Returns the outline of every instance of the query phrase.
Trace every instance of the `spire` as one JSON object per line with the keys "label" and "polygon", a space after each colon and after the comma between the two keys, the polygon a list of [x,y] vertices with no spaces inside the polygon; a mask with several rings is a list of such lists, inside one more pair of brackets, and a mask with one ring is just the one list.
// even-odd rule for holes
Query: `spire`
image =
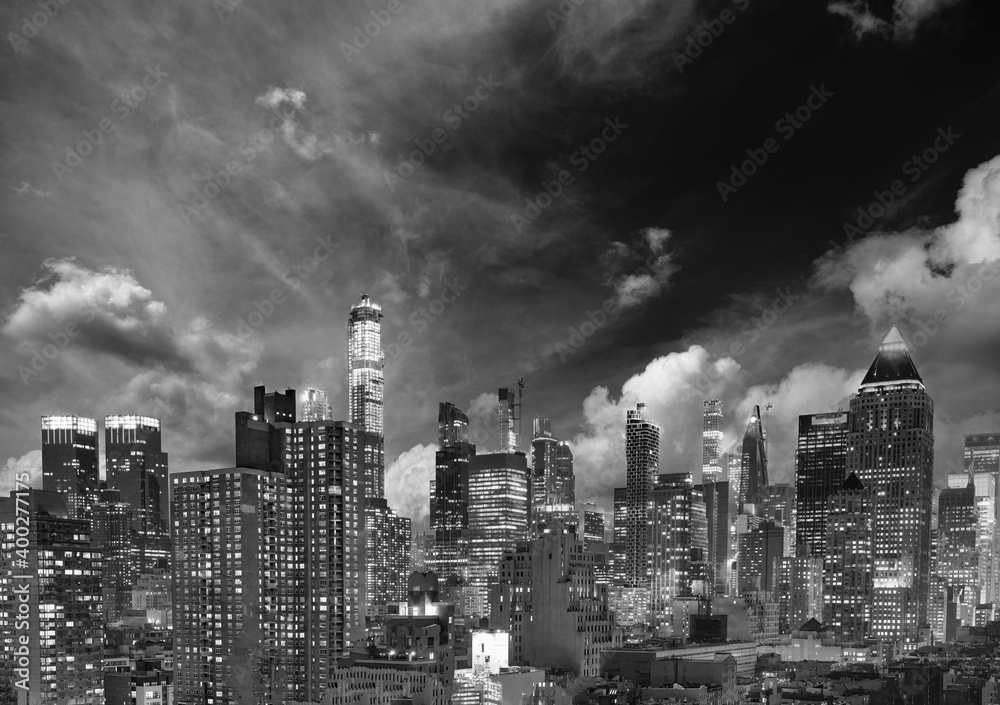
{"label": "spire", "polygon": [[861,384],[861,388],[903,381],[914,381],[922,384],[922,380],[914,365],[908,347],[897,329],[894,325],[884,339],[870,367]]}

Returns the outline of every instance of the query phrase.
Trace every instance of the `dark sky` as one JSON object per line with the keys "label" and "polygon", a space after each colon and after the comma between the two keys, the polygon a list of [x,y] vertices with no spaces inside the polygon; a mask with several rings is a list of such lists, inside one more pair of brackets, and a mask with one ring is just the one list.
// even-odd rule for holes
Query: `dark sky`
{"label": "dark sky", "polygon": [[[736,441],[754,403],[775,405],[767,417],[773,479],[791,479],[796,415],[845,407],[884,334],[898,324],[936,405],[938,481],[961,459],[962,434],[1000,430],[1000,263],[1000,147],[1000,62],[995,47],[1000,8],[988,0],[863,2],[586,0],[415,0],[356,2],[168,2],[70,2],[44,21],[36,2],[5,3],[0,24],[19,37],[0,48],[2,190],[0,194],[0,394],[0,455],[6,484],[15,469],[38,470],[39,415],[64,412],[95,416],[134,410],[163,417],[173,471],[231,464],[233,412],[250,406],[252,386],[324,388],[344,416],[346,312],[364,291],[382,304],[387,351],[386,438],[391,502],[420,522],[426,513],[438,400],[449,400],[471,412],[482,447],[496,446],[490,422],[497,388],[525,378],[524,416],[549,415],[557,435],[574,443],[581,498],[610,504],[611,487],[622,482],[624,410],[642,399],[663,429],[662,471],[699,470],[701,399],[718,396],[726,404],[727,444]],[[877,191],[893,202],[848,238]],[[721,187],[750,156],[764,162],[737,188]],[[587,318],[605,304],[615,313],[596,327]]]}

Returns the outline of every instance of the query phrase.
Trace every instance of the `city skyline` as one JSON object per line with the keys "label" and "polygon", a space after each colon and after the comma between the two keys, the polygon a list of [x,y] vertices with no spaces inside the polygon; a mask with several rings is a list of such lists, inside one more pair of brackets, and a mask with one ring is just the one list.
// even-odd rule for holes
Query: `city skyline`
{"label": "city skyline", "polygon": [[[894,323],[911,346],[940,410],[935,479],[940,484],[960,458],[963,436],[1000,428],[997,403],[980,392],[1000,385],[998,275],[985,265],[1000,262],[996,223],[999,138],[989,118],[998,109],[997,74],[977,53],[998,8],[986,0],[938,3],[890,36],[875,34],[824,4],[785,2],[781,13],[752,2],[665,6],[634,0],[635,17],[588,5],[556,22],[539,6],[489,0],[477,11],[433,0],[416,12],[402,12],[358,54],[342,52],[369,12],[349,5],[299,16],[274,8],[114,9],[115,23],[89,21],[101,5],[67,6],[23,46],[8,49],[11,100],[1,108],[12,135],[24,136],[23,150],[10,151],[1,191],[0,390],[11,403],[0,425],[0,464],[5,479],[40,466],[34,420],[43,415],[120,409],[162,419],[173,472],[226,465],[228,418],[249,387],[323,389],[335,410],[348,405],[345,313],[364,291],[384,307],[387,484],[404,514],[426,521],[426,502],[411,502],[433,472],[435,404],[450,399],[476,419],[495,411],[495,388],[525,377],[524,420],[545,415],[574,451],[580,500],[597,500],[620,483],[624,411],[643,399],[659,424],[682,440],[664,447],[664,469],[697,468],[701,457],[698,411],[705,398],[724,402],[727,443],[755,405],[769,401],[769,474],[782,483],[792,480],[797,416],[845,408],[875,346]],[[439,128],[449,127],[447,145],[390,186],[384,178]],[[770,137],[780,145],[733,194],[718,191]],[[349,97],[367,92],[374,76],[394,76],[401,56],[413,68],[408,80],[392,79],[366,103]],[[690,44],[725,8],[736,18],[706,48]],[[449,45],[459,70],[442,77],[431,45]],[[63,62],[64,46],[93,31],[102,39]],[[76,165],[66,161],[85,133],[100,143]],[[547,198],[552,202],[520,229],[510,217]],[[573,178],[554,198],[546,190],[556,165]],[[451,107],[467,98],[478,107],[459,120]],[[127,88],[144,98],[115,113]],[[258,26],[273,27],[275,41],[262,43]],[[102,47],[114,45],[127,61],[110,60]],[[775,79],[748,81],[754,70]]]}

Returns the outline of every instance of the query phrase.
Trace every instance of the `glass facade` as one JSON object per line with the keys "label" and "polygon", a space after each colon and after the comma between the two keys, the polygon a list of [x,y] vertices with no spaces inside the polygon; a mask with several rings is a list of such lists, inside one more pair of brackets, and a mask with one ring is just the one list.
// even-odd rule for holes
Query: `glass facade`
{"label": "glass facade", "polygon": [[94,419],[72,415],[54,415],[41,417],[43,490],[61,492],[66,496],[67,506],[72,518],[90,518],[90,507],[98,498],[99,476],[97,423]]}
{"label": "glass facade", "polygon": [[348,326],[349,404],[349,415],[350,421],[379,436],[383,436],[384,370],[385,357],[381,344],[381,320],[383,316],[380,305],[375,303],[366,295],[362,295],[361,301],[353,306],[350,313]]}

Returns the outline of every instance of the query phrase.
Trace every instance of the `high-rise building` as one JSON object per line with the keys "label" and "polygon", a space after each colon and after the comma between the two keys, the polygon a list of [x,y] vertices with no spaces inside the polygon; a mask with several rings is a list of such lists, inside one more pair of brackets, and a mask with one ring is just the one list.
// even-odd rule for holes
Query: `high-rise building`
{"label": "high-rise building", "polygon": [[488,616],[488,587],[496,579],[500,562],[505,552],[512,550],[528,537],[528,481],[527,462],[524,452],[472,455],[469,465],[468,494],[469,586],[479,598],[470,611],[473,615]]}
{"label": "high-rise building", "polygon": [[838,641],[849,642],[861,641],[870,635],[873,606],[874,564],[873,559],[874,517],[871,493],[853,472],[842,484],[842,489],[829,498],[826,526],[824,581],[824,614],[822,622],[835,636]]}
{"label": "high-rise building", "polygon": [[708,529],[703,492],[700,487],[694,487],[692,473],[659,474],[651,495],[650,525],[652,554],[651,587],[652,612],[655,623],[671,623],[674,599],[704,593],[708,550]]}
{"label": "high-rise building", "polygon": [[651,548],[649,522],[651,494],[659,469],[660,427],[646,418],[645,404],[640,402],[634,410],[628,410],[626,420],[626,497],[627,509],[626,550],[626,582],[633,587],[648,587],[651,574]]}
{"label": "high-rise building", "polygon": [[612,525],[611,514],[594,503],[581,503],[575,505],[579,516],[576,522],[577,532],[577,537],[584,542],[586,550],[592,550],[599,543],[608,543],[608,532]]}
{"label": "high-rise building", "polygon": [[611,567],[612,584],[616,586],[623,586],[627,584],[626,557],[628,518],[627,487],[614,488],[613,495],[613,540],[609,548]]}
{"label": "high-rise building", "polygon": [[745,505],[759,505],[763,489],[768,483],[766,442],[765,432],[759,406],[755,405],[743,438],[738,503],[741,512],[747,512]]}
{"label": "high-rise building", "polygon": [[718,482],[723,480],[722,452],[723,434],[723,403],[719,400],[705,400],[704,404],[703,421],[702,483]]}
{"label": "high-rise building", "polygon": [[367,499],[366,510],[367,559],[367,592],[369,606],[376,605],[380,606],[404,600],[406,581],[412,569],[411,543],[412,539],[411,519],[397,515],[385,498]]}
{"label": "high-rise building", "polygon": [[850,430],[848,436],[847,472],[856,474],[871,496],[874,515],[874,557],[875,575],[873,591],[872,637],[898,642],[905,651],[919,642],[919,626],[926,622],[930,569],[930,534],[932,513],[934,442],[933,429],[933,404],[914,365],[905,343],[895,326],[884,339],[874,360],[850,404]]}
{"label": "high-rise building", "polygon": [[41,416],[43,490],[61,492],[66,495],[67,506],[72,518],[89,518],[89,508],[98,497],[99,477],[97,422],[93,419],[71,415]]}
{"label": "high-rise building", "polygon": [[728,481],[707,482],[701,486],[706,508],[708,551],[708,560],[711,567],[713,583],[713,594],[724,595],[729,593],[730,567],[730,537],[729,533],[730,523],[730,489],[733,485]]}
{"label": "high-rise building", "polygon": [[848,413],[843,410],[831,413],[800,415],[798,423],[798,440],[796,452],[796,512],[795,531],[796,545],[805,546],[809,555],[819,557],[825,556],[826,522],[829,498],[841,489],[846,473],[847,437],[849,425]]}
{"label": "high-rise building", "polygon": [[131,606],[131,594],[135,578],[132,556],[132,515],[129,505],[121,501],[119,490],[101,490],[99,500],[92,506],[91,527],[91,547],[102,554],[102,602],[105,621],[109,623],[122,619]]}
{"label": "high-rise building", "polygon": [[105,701],[102,662],[104,638],[101,601],[101,554],[90,546],[90,525],[85,519],[72,519],[65,492],[32,490],[12,492],[9,498],[0,498],[0,702],[32,705],[47,703],[72,703],[76,705],[102,705]]}
{"label": "high-rise building", "polygon": [[[552,519],[553,513],[557,514],[565,521],[570,521],[567,512],[572,513],[571,509],[551,509],[555,507],[572,507],[575,503],[575,479],[572,451],[568,443],[557,441],[551,434],[550,420],[545,417],[534,418],[530,480],[531,512],[533,528]],[[550,508],[542,516],[544,507]]]}
{"label": "high-rise building", "polygon": [[945,581],[959,602],[974,609],[981,602],[979,591],[979,554],[978,550],[979,522],[976,499],[976,490],[971,473],[967,478],[967,487],[944,489],[940,494],[938,521],[937,572]]}
{"label": "high-rise building", "polygon": [[788,559],[790,565],[789,588],[789,624],[791,631],[796,631],[811,618],[822,623],[824,614],[824,561],[823,557],[802,554]]}
{"label": "high-rise building", "polygon": [[259,385],[254,388],[254,414],[262,421],[269,424],[275,424],[281,422],[293,424],[296,420],[296,394],[294,389],[288,388],[284,393],[276,391],[267,393],[265,386]]}
{"label": "high-rise building", "polygon": [[356,424],[340,421],[295,422],[294,407],[284,415],[291,420],[268,423],[262,414],[237,412],[237,467],[173,474],[173,521],[177,580],[174,607],[177,701],[232,704],[248,693],[264,694],[264,702],[317,699],[329,681],[334,662],[364,638],[366,597],[366,540],[364,479],[369,471],[364,450],[370,434]]}
{"label": "high-rise building", "polygon": [[964,483],[963,475],[972,473],[977,495],[977,506],[980,518],[979,529],[979,569],[981,601],[986,602],[1000,603],[1000,544],[996,532],[1000,522],[1000,433],[966,435],[965,439],[964,460],[964,474],[949,474],[948,479],[949,487],[961,487]]}
{"label": "high-rise building", "polygon": [[158,565],[168,565],[170,557],[169,535],[168,454],[162,451],[160,419],[136,414],[119,414],[104,417],[107,488],[120,491],[121,500],[130,507],[132,518],[132,529],[137,537],[133,554],[134,570],[139,571],[152,570]]}
{"label": "high-rise building", "polygon": [[501,453],[511,453],[519,451],[519,432],[518,425],[520,409],[520,404],[513,390],[509,388],[499,388],[498,394],[499,440]]}
{"label": "high-rise building", "polygon": [[469,442],[469,424],[467,416],[454,405],[448,402],[440,402],[439,407],[439,447],[436,453],[436,470],[430,493],[430,527],[434,534],[434,543],[431,559],[431,567],[443,581],[455,576],[463,580],[468,578],[469,544],[469,469],[471,459],[476,453],[476,446]]}
{"label": "high-rise building", "polygon": [[348,323],[349,409],[351,422],[378,436],[384,436],[383,424],[384,370],[385,356],[381,344],[381,320],[383,316],[381,306],[373,302],[367,294],[363,294],[360,302],[352,306]]}
{"label": "high-rise building", "polygon": [[306,422],[310,421],[333,420],[332,408],[329,402],[327,393],[325,391],[316,389],[309,387],[303,393],[301,399],[299,419]]}
{"label": "high-rise building", "polygon": [[794,556],[796,518],[796,507],[795,486],[784,483],[766,485],[761,491],[760,516],[782,527],[784,535],[784,547],[783,556],[788,557]]}
{"label": "high-rise building", "polygon": [[608,604],[608,587],[596,580],[594,567],[597,559],[568,528],[558,522],[547,527],[538,538],[520,544],[516,550],[505,554],[500,569],[498,583],[491,592],[490,626],[510,633],[510,662],[515,665],[542,665],[571,671],[580,677],[599,676],[601,651],[621,645],[621,635]]}
{"label": "high-rise building", "polygon": [[785,532],[782,526],[769,520],[752,517],[758,521],[752,521],[747,531],[741,531],[739,535],[738,566],[738,591],[741,595],[756,592],[774,592],[777,586],[777,577],[778,563],[785,555]]}
{"label": "high-rise building", "polygon": [[966,472],[979,473],[1000,473],[1000,432],[996,433],[966,435],[965,440],[964,460]]}

